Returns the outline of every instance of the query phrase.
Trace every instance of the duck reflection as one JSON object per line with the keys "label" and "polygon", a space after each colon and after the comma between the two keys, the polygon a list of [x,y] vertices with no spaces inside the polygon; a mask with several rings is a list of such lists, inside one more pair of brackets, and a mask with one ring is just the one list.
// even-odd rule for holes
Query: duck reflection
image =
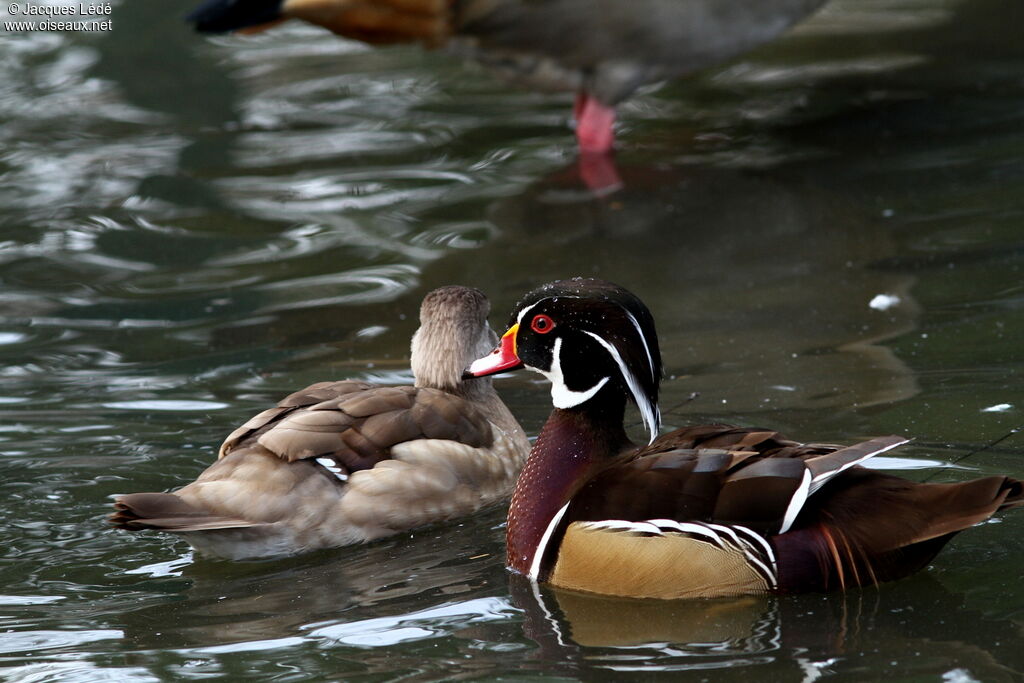
{"label": "duck reflection", "polygon": [[767,651],[779,647],[778,601],[748,596],[735,599],[713,600],[680,600],[670,601],[618,599],[533,584],[518,575],[512,575],[510,586],[514,602],[527,616],[524,628],[527,636],[548,648],[597,647],[633,647],[658,643],[697,643],[700,649],[710,651],[727,648],[734,653]]}
{"label": "duck reflection", "polygon": [[534,584],[516,574],[509,579],[513,603],[524,611],[524,633],[539,646],[538,658],[580,666],[639,671],[702,671],[748,665],[776,680],[813,681],[828,674],[873,670],[881,661],[888,665],[914,658],[927,662],[927,670],[963,669],[969,680],[1016,681],[1024,656],[1018,648],[991,636],[995,632],[1019,634],[1020,625],[991,618],[964,606],[964,596],[952,593],[925,574],[897,584],[838,595],[816,595],[680,601],[632,600],[573,592]]}
{"label": "duck reflection", "polygon": [[[864,681],[896,663],[900,672],[916,670],[930,680],[950,670],[963,669],[966,680],[1015,681],[1024,666],[1024,652],[1019,648],[1021,625],[968,606],[969,595],[951,591],[926,573],[885,586],[839,594],[680,601],[628,600],[541,587],[504,570],[498,510],[473,525],[449,527],[365,547],[269,563],[196,562],[185,569],[183,578],[191,584],[172,598],[165,593],[155,593],[147,606],[122,613],[120,625],[133,649],[172,648],[186,656],[291,646],[304,642],[337,649],[342,660],[357,661],[367,673],[393,673],[397,661],[411,670],[421,669],[422,642],[444,642],[450,653],[445,678],[461,671],[470,677],[507,675],[513,670],[602,677],[630,672],[692,672],[706,678],[712,670],[735,669],[734,678],[755,674],[762,680],[814,681],[834,674]],[[173,590],[174,583],[146,581],[148,590]]]}
{"label": "duck reflection", "polygon": [[439,524],[415,534],[403,534],[382,542],[268,562],[230,562],[199,559],[183,568],[181,577],[190,584],[172,601],[165,593],[155,594],[151,604],[122,614],[126,636],[139,647],[145,648],[173,642],[179,647],[207,647],[291,637],[306,634],[316,638],[332,639],[330,630],[312,633],[327,625],[376,620],[385,616],[432,608],[444,603],[471,601],[493,595],[495,586],[504,586],[502,529],[498,529],[506,511],[495,507],[464,523]]}

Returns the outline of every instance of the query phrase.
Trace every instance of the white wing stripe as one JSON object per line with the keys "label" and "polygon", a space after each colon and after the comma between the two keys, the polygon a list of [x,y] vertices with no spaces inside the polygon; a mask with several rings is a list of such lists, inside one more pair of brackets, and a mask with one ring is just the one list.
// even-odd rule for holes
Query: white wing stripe
{"label": "white wing stripe", "polygon": [[742,542],[734,530],[730,527],[725,526],[712,523],[707,523],[707,527],[725,534],[728,535],[735,545],[742,546]]}
{"label": "white wing stripe", "polygon": [[329,457],[319,457],[314,460],[333,474],[334,474],[337,479],[344,482],[348,480],[348,474],[344,472],[342,468],[337,465],[336,461]]}
{"label": "white wing stripe", "polygon": [[781,534],[787,532],[795,521],[810,494],[811,476],[810,470],[805,470],[800,485],[791,498],[778,533]]}
{"label": "white wing stripe", "polygon": [[810,495],[815,492],[832,478],[842,472],[871,458],[903,445],[910,440],[905,440],[900,442],[891,444],[868,453],[860,458],[844,464],[840,467],[832,470],[828,470],[817,475],[811,480]]}

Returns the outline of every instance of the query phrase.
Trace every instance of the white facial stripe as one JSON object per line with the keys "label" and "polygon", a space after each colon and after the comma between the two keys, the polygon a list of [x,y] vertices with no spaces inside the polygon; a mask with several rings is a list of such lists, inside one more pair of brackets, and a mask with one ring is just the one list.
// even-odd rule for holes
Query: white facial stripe
{"label": "white facial stripe", "polygon": [[642,418],[650,433],[649,444],[656,438],[660,427],[660,410],[657,405],[652,405],[648,400],[646,395],[642,390],[636,377],[628,368],[616,348],[608,342],[593,332],[583,331],[599,342],[611,355],[619,367],[620,371],[628,386],[641,413]]}
{"label": "white facial stripe", "polygon": [[[652,355],[650,351],[650,347],[639,323],[629,310],[620,307],[633,325],[636,330],[645,351],[647,358],[652,380],[656,381],[655,372]],[[517,323],[521,325],[524,318],[528,312],[543,302],[555,297],[547,297],[523,309],[517,316]],[[563,295],[558,298],[577,299],[582,297],[571,295]]]}
{"label": "white facial stripe", "polygon": [[543,302],[553,299],[582,299],[587,297],[575,295],[565,295],[561,294],[556,296],[550,296],[540,300],[521,310],[517,317],[517,323],[521,324],[526,314],[531,310]]}
{"label": "white facial stripe", "polygon": [[[560,361],[561,338],[557,338],[554,346],[551,372],[547,372],[531,366],[526,367],[545,375],[552,383],[552,399],[555,406],[561,408],[569,408],[580,404],[593,397],[610,378],[603,378],[598,384],[583,392],[571,391],[565,384]],[[596,334],[585,331],[607,349],[617,363],[641,413],[642,418],[650,433],[649,443],[654,441],[660,428],[661,417],[659,406],[648,401],[634,374],[628,370],[617,349]],[[622,308],[635,328],[645,351],[652,381],[657,383],[650,347],[639,323],[629,311]],[[517,323],[522,325],[524,319],[529,312],[541,303],[553,298],[584,298],[572,295],[560,295],[556,297],[547,297],[521,310],[517,316]]]}
{"label": "white facial stripe", "polygon": [[522,324],[523,319],[527,313],[541,303],[547,299],[544,299],[533,304],[521,310],[517,317],[517,324]]}
{"label": "white facial stripe", "polygon": [[610,377],[604,377],[589,389],[582,391],[576,391],[569,389],[565,382],[561,366],[560,353],[563,339],[557,336],[552,352],[552,364],[549,372],[531,366],[527,367],[544,375],[552,384],[551,392],[552,402],[555,407],[563,409],[571,408],[582,404],[590,399],[609,381]]}
{"label": "white facial stripe", "polygon": [[651,352],[645,336],[638,322],[632,314],[627,310],[623,309],[635,328],[642,343],[646,353],[652,381],[657,382]]}

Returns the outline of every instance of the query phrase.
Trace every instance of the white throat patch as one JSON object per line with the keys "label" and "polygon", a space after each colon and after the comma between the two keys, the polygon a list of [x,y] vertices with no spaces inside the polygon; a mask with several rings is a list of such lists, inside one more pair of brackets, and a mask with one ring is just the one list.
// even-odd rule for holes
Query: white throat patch
{"label": "white throat patch", "polygon": [[604,377],[589,389],[581,391],[570,390],[566,384],[561,365],[560,355],[563,339],[557,336],[552,351],[552,363],[550,371],[544,371],[537,368],[529,368],[544,375],[552,383],[551,392],[552,402],[555,407],[565,409],[577,406],[589,400],[609,381],[610,377]]}

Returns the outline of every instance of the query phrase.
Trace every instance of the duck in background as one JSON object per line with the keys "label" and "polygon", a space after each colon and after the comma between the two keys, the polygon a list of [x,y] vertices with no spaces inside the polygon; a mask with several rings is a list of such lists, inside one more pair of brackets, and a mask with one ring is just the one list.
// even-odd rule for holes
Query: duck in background
{"label": "duck in background", "polygon": [[151,529],[179,534],[201,553],[231,559],[278,556],[369,541],[423,525],[469,514],[480,508],[506,499],[530,448],[526,435],[487,379],[462,379],[463,367],[492,348],[498,339],[487,323],[490,304],[481,291],[451,285],[430,292],[421,303],[420,326],[411,342],[411,363],[416,386],[387,387],[354,380],[317,383],[291,395],[232,432],[222,444],[218,460],[190,484],[172,493],[137,493],[117,496],[110,520],[115,527],[132,531]]}
{"label": "duck in background", "polygon": [[[513,493],[507,528],[507,563],[511,569],[534,580],[580,591],[640,598],[687,598],[844,589],[903,577],[923,568],[956,533],[984,520],[997,511],[1024,504],[1024,483],[1006,476],[992,476],[961,483],[925,485],[861,467],[859,463],[908,441],[900,436],[880,437],[848,447],[796,443],[773,431],[718,425],[688,427],[661,435],[657,393],[663,369],[653,317],[645,305],[628,290],[600,279],[554,281],[529,293],[518,304],[497,350],[470,365],[467,376],[481,377],[525,367],[548,377],[554,410],[539,435]],[[628,439],[622,424],[627,398],[635,402],[650,434],[649,444],[638,447]]]}
{"label": "duck in background", "polygon": [[826,0],[209,0],[188,15],[198,31],[212,33],[258,29],[292,17],[304,20],[346,37],[377,44],[419,42],[431,47],[444,47],[485,64],[507,78],[532,88],[577,92],[574,113],[579,150],[591,160],[593,183],[611,183],[594,155],[606,155],[613,149],[616,105],[633,94],[641,85],[685,75],[719,64],[776,37],[823,5]]}

